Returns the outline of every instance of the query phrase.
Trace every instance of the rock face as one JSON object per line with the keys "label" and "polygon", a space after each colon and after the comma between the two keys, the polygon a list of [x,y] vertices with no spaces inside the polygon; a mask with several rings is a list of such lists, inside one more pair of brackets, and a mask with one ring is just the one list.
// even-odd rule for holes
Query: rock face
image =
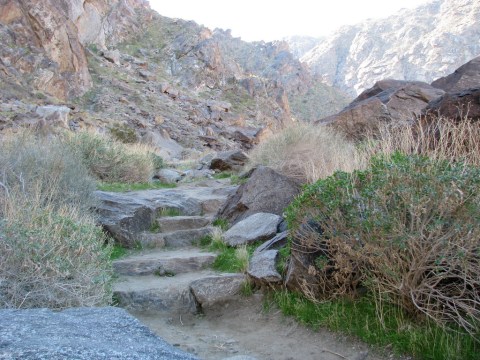
{"label": "rock face", "polygon": [[[85,45],[94,43],[105,47],[106,37],[120,39],[119,33],[131,30],[135,21],[133,16],[135,8],[145,6],[144,0],[113,1],[111,5],[108,0],[95,0],[86,2],[83,7],[83,1],[26,0],[0,1],[0,33],[2,40],[0,70],[18,83],[22,83],[35,89],[63,100],[83,94],[91,87],[92,81],[88,68],[87,58],[84,49]],[[123,26],[118,22],[117,13],[123,14]],[[25,73],[33,75],[30,80],[25,77]],[[116,11],[110,12],[113,7]]]}
{"label": "rock face", "polygon": [[234,224],[239,221],[253,214],[260,212],[266,212],[281,215],[286,207],[300,191],[301,187],[298,183],[282,175],[267,167],[259,166],[251,170],[248,180],[237,189],[236,193],[230,196],[224,205],[219,211],[216,216],[227,220],[230,224]]}
{"label": "rock face", "polygon": [[375,133],[382,125],[393,122],[399,122],[413,120],[422,113],[430,101],[437,99],[444,94],[443,90],[435,88],[426,83],[420,82],[411,82],[395,80],[385,80],[377,82],[372,88],[366,90],[355,99],[351,104],[338,114],[332,116],[322,120],[325,123],[330,123],[336,128],[340,130],[351,139],[359,140],[369,133]]}
{"label": "rock face", "polygon": [[480,87],[476,87],[457,92],[448,93],[436,100],[431,102],[425,110],[424,113],[430,116],[440,116],[458,121],[467,118],[477,121],[480,120]]}
{"label": "rock face", "polygon": [[173,347],[161,339],[124,310],[113,307],[105,308],[74,308],[58,312],[54,312],[47,309],[7,310],[0,310],[0,337],[2,341],[0,348],[0,358],[5,359],[85,359],[143,359],[147,360],[166,359],[193,360],[198,358]]}
{"label": "rock face", "polygon": [[179,159],[191,152],[203,152],[206,148],[216,151],[250,148],[268,134],[293,123],[293,118],[311,120],[337,112],[347,103],[346,97],[313,76],[306,66],[293,56],[284,42],[248,43],[232,37],[228,31],[210,30],[193,22],[166,18],[151,10],[146,0],[63,0],[16,0],[0,2],[0,81],[6,85],[0,88],[0,132],[31,124],[23,115],[30,113],[30,106],[55,104],[68,101],[72,108],[66,126],[72,130],[93,129],[116,136],[127,133],[133,138],[153,146],[160,155],[168,159]]}
{"label": "rock face", "polygon": [[266,240],[272,237],[276,234],[278,225],[281,221],[281,217],[275,214],[263,213],[256,213],[237,223],[224,233],[224,239],[227,244],[231,246],[235,246],[252,243],[258,241]]}
{"label": "rock face", "polygon": [[457,69],[451,74],[447,76],[443,77],[432,82],[432,86],[439,88],[447,92],[456,92],[461,91],[466,89],[478,87],[480,83],[480,55]]}
{"label": "rock face", "polygon": [[404,9],[390,17],[379,20],[371,20],[357,25],[343,27],[326,40],[321,41],[317,46],[301,58],[319,76],[328,84],[354,95],[358,94],[380,80],[387,78],[393,78],[403,80],[418,80],[428,82],[446,74],[480,54],[480,44],[478,40],[480,36],[480,3],[476,0],[433,0],[412,10]]}

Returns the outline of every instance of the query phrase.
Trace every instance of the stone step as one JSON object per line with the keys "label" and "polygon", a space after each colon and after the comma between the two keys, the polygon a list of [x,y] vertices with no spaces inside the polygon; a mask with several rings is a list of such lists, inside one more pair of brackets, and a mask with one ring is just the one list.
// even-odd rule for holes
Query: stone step
{"label": "stone step", "polygon": [[153,311],[177,313],[196,313],[205,308],[226,303],[238,299],[243,284],[246,279],[244,274],[222,274],[207,270],[181,274],[172,277],[148,276],[120,276],[113,287],[114,296],[119,306],[136,311]]}
{"label": "stone step", "polygon": [[156,219],[160,229],[160,232],[165,233],[171,232],[179,230],[188,230],[201,228],[210,225],[212,221],[212,217],[204,216],[176,216],[172,217],[161,217]]}
{"label": "stone step", "polygon": [[212,234],[215,228],[211,226],[195,229],[179,230],[165,233],[161,232],[157,233],[147,232],[143,232],[137,237],[136,241],[145,249],[169,247],[175,248],[182,247],[188,247],[196,244],[204,237]]}
{"label": "stone step", "polygon": [[209,252],[202,252],[200,249],[193,248],[171,251],[161,250],[156,250],[145,253],[138,254],[114,261],[113,266],[114,272],[118,275],[126,275],[130,276],[137,275],[159,275],[157,276],[174,275],[201,270],[211,265],[214,261],[217,255]]}

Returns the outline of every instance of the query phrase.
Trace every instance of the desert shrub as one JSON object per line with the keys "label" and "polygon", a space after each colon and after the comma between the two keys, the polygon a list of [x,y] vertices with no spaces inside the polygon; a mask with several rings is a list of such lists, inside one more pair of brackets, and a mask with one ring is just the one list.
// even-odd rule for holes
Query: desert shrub
{"label": "desert shrub", "polygon": [[350,171],[362,167],[361,161],[357,154],[354,144],[348,141],[332,129],[324,126],[317,126],[310,124],[300,124],[287,128],[265,140],[252,150],[250,154],[250,162],[252,166],[258,164],[268,166],[287,176],[295,178],[305,182],[312,182],[330,175],[337,170]]}
{"label": "desert shrub", "polygon": [[364,144],[362,148],[364,156],[367,158],[380,154],[391,154],[397,151],[407,154],[413,154],[424,155],[434,159],[463,162],[471,165],[480,166],[480,122],[473,122],[467,118],[460,121],[456,121],[441,117],[434,117],[426,121],[422,120],[415,124],[390,124],[380,129],[376,139],[371,139]]}
{"label": "desert shrub", "polygon": [[28,219],[22,218],[9,219],[0,223],[0,276],[5,283],[0,295],[0,307],[24,308],[37,307],[61,308],[81,306],[95,306],[108,304],[111,298],[109,286],[111,276],[109,260],[111,249],[106,243],[106,239],[100,227],[96,226],[91,216],[80,215],[76,210],[70,209],[53,210],[46,208],[42,211],[26,211],[24,215],[28,215]]}
{"label": "desert shrub", "polygon": [[154,159],[146,147],[141,145],[127,145],[101,135],[90,132],[80,132],[68,136],[66,140],[72,151],[78,153],[83,160],[83,162],[95,177],[106,182],[117,182],[132,183],[149,182],[152,178],[155,166]]}
{"label": "desert shrub", "polygon": [[5,139],[0,145],[0,244],[0,307],[39,307],[62,308],[73,306],[90,306],[107,304],[111,298],[109,286],[110,274],[110,263],[109,258],[111,249],[100,227],[96,226],[91,210],[95,203],[93,195],[95,183],[82,163],[60,140],[53,138],[45,139],[37,138],[30,134],[20,134],[14,138]]}
{"label": "desert shrub", "polygon": [[316,280],[304,283],[304,293],[313,299],[333,298],[342,295],[354,295],[361,288],[367,289],[375,297],[378,307],[385,303],[398,305],[413,316],[425,315],[443,324],[454,323],[473,333],[478,330],[480,315],[480,207],[479,199],[480,168],[413,155],[407,156],[395,152],[391,157],[375,157],[369,169],[352,173],[339,172],[310,186],[292,204],[287,211],[289,224],[293,230],[292,252],[299,251],[312,254],[313,260],[308,272]]}
{"label": "desert shrub", "polygon": [[0,200],[2,204],[0,215],[8,216],[9,212],[9,205],[8,196],[35,199],[35,205],[40,207],[47,206],[58,208],[67,205],[73,206],[81,211],[85,211],[94,206],[95,200],[93,194],[95,187],[95,182],[89,175],[87,169],[82,165],[80,160],[57,139],[35,138],[32,133],[24,132],[12,137],[4,138],[0,144]]}

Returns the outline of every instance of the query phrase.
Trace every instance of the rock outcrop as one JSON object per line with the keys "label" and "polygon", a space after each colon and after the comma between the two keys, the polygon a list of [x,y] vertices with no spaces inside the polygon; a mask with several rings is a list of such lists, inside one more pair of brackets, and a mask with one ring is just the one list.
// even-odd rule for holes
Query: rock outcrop
{"label": "rock outcrop", "polygon": [[162,359],[193,360],[197,358],[174,347],[155,335],[153,332],[124,310],[116,307],[104,308],[74,308],[56,312],[46,309],[6,310],[0,310],[0,359],[22,359],[26,360],[43,359],[123,359],[143,359],[147,360]]}
{"label": "rock outcrop", "polygon": [[396,14],[384,19],[367,21],[356,25],[343,27],[326,40],[321,40],[317,46],[301,58],[326,83],[355,96],[371,86],[376,82],[386,78],[393,78],[403,80],[416,80],[429,82],[452,71],[476,56],[480,55],[480,44],[478,40],[480,36],[480,3],[476,0],[433,0],[415,9],[402,9]]}
{"label": "rock outcrop", "polygon": [[452,73],[446,76],[433,81],[431,85],[435,87],[443,90],[447,92],[456,92],[461,91],[466,89],[478,87],[480,83],[480,55],[467,63],[461,66]]}
{"label": "rock outcrop", "polygon": [[388,123],[397,122],[413,121],[418,117],[431,101],[437,99],[444,94],[443,90],[435,88],[426,83],[420,82],[411,82],[395,80],[384,80],[378,82],[371,88],[366,90],[355,99],[351,104],[338,114],[332,116],[322,120],[323,123],[331,123],[333,126],[341,131],[348,137],[355,140],[359,140],[369,134],[373,134],[380,128]]}

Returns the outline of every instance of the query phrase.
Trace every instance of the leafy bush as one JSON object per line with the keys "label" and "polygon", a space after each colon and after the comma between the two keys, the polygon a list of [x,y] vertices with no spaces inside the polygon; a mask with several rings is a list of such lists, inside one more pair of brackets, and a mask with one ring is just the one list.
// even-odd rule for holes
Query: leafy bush
{"label": "leafy bush", "polygon": [[305,182],[312,182],[330,175],[337,170],[352,171],[363,166],[357,154],[354,144],[346,140],[338,133],[327,127],[308,124],[297,125],[287,128],[269,138],[255,147],[249,155],[251,165],[261,164],[272,168],[287,176],[295,178]]}
{"label": "leafy bush", "polygon": [[432,160],[425,157],[404,155],[396,153],[389,157],[374,158],[368,170],[351,173],[338,172],[328,179],[322,180],[307,188],[292,204],[287,211],[289,224],[293,230],[292,251],[309,252],[315,258],[308,273],[313,274],[316,281],[304,284],[304,293],[313,299],[332,298],[342,295],[354,296],[359,289],[363,287],[373,294],[379,307],[384,303],[391,303],[399,306],[414,316],[425,315],[441,323],[455,323],[473,333],[477,331],[480,320],[480,198],[480,169],[459,163]]}
{"label": "leafy bush", "polygon": [[2,171],[0,182],[0,307],[39,307],[62,308],[73,306],[89,306],[104,305],[110,302],[111,297],[109,283],[111,277],[109,257],[111,250],[101,229],[95,225],[94,219],[90,212],[95,203],[93,195],[95,183],[82,163],[62,142],[54,138],[46,139],[36,138],[30,134],[20,134],[14,138],[6,139],[0,144],[0,167]]}
{"label": "leafy bush", "polygon": [[115,182],[134,183],[149,182],[152,178],[155,167],[154,159],[146,147],[138,145],[127,145],[122,143],[91,132],[80,132],[71,135],[66,140],[72,151],[78,153],[83,160],[83,162],[95,177],[106,182]]}

